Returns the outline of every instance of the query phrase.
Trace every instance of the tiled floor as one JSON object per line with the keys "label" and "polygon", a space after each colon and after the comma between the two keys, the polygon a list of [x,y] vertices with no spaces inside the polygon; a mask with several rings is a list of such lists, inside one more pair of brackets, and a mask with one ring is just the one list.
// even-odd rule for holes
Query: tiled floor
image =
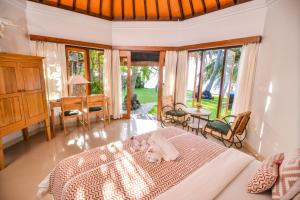
{"label": "tiled floor", "polygon": [[[110,125],[105,128],[104,129],[102,123],[93,123],[90,131],[84,131],[84,129],[75,125],[69,126],[68,131],[69,135],[64,137],[63,131],[56,127],[55,136],[50,142],[46,142],[44,134],[40,133],[30,137],[29,142],[21,142],[6,149],[5,152],[6,168],[0,172],[0,200],[29,200],[36,199],[36,192],[37,186],[40,182],[60,160],[88,149],[107,144],[113,141],[125,139],[133,135],[141,134],[147,132],[160,128],[160,124],[152,120],[132,119],[130,120],[118,120],[112,121]],[[51,199],[49,195],[43,199]]]}

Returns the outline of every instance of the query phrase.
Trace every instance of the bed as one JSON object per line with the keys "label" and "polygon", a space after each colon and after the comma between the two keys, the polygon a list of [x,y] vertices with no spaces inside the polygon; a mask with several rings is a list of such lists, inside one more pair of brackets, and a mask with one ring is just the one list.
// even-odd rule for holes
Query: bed
{"label": "bed", "polygon": [[[181,129],[172,127],[157,130],[175,146],[181,155],[174,161],[164,161],[160,163],[151,163],[146,160],[144,155],[146,151],[135,151],[132,147],[131,140],[119,141],[104,146],[89,150],[62,160],[39,185],[39,194],[46,192],[50,193],[55,200],[60,199],[64,200],[73,199],[155,199],[159,200],[172,199],[253,199],[264,200],[271,199],[271,194],[267,192],[260,194],[248,194],[246,191],[246,186],[251,176],[261,163],[248,155],[234,149],[229,149],[214,142],[189,133]],[[152,132],[138,136],[140,140],[149,138]]]}

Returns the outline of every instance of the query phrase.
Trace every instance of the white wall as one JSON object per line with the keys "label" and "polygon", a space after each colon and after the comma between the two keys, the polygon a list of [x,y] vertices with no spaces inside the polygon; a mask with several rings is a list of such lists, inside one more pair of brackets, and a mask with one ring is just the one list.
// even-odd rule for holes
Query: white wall
{"label": "white wall", "polygon": [[248,142],[260,153],[265,156],[280,151],[285,151],[289,152],[300,146],[300,130],[299,125],[300,119],[299,115],[300,107],[300,97],[299,93],[300,79],[300,0],[275,0],[270,3],[267,13],[266,18],[262,44],[259,51],[252,103],[252,109],[253,113]]}
{"label": "white wall", "polygon": [[29,39],[27,33],[27,25],[25,12],[26,8],[26,0],[0,0],[0,18],[5,18],[13,22],[13,23],[18,26],[6,26],[5,29],[4,34],[5,34],[3,38],[0,38],[0,51],[20,53],[27,54],[30,52],[29,43]]}
{"label": "white wall", "polygon": [[191,44],[243,37],[257,35],[261,35],[263,31],[264,20],[266,11],[265,0],[257,0],[246,3],[202,16],[179,22],[112,22],[85,15],[32,2],[27,2],[27,13],[29,33],[63,38],[117,45],[129,45],[174,46]]}
{"label": "white wall", "polygon": [[242,4],[198,17],[179,22],[112,22],[112,39],[113,45],[140,45],[175,46],[185,45],[206,42],[228,39],[244,37],[258,35],[262,35],[266,10],[265,4],[265,0],[257,0]]}
{"label": "white wall", "polygon": [[57,8],[45,5],[27,1],[27,13],[28,29],[30,34],[34,34],[48,36],[77,40],[84,41],[92,42],[104,44],[111,44],[112,42],[111,22],[94,17]]}

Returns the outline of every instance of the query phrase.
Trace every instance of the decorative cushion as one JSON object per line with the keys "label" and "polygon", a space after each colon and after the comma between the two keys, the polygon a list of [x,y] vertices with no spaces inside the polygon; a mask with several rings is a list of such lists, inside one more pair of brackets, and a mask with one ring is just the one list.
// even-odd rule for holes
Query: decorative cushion
{"label": "decorative cushion", "polygon": [[98,106],[94,106],[96,107],[89,107],[89,112],[93,112],[102,110],[102,107]]}
{"label": "decorative cushion", "polygon": [[230,128],[229,127],[226,123],[219,121],[212,121],[214,122],[209,122],[207,125],[208,128],[215,130],[223,134],[227,134]]}
{"label": "decorative cushion", "polygon": [[64,114],[65,116],[69,116],[76,115],[80,114],[80,111],[78,110],[68,110],[70,111],[65,111]]}
{"label": "decorative cushion", "polygon": [[170,110],[166,112],[166,115],[176,116],[177,117],[181,117],[187,115],[185,114],[187,113],[182,110]]}
{"label": "decorative cushion", "polygon": [[291,157],[286,158],[280,167],[279,172],[279,177],[272,190],[272,199],[292,199],[296,194],[300,192],[300,148],[299,148],[294,155],[290,156]]}
{"label": "decorative cushion", "polygon": [[278,170],[279,166],[283,160],[284,159],[284,155],[283,153],[279,153],[269,157],[264,161],[263,162],[261,166],[254,175],[251,179],[249,183],[248,182],[247,191],[250,193],[260,193],[265,191],[271,188],[275,183],[277,179],[278,175]]}

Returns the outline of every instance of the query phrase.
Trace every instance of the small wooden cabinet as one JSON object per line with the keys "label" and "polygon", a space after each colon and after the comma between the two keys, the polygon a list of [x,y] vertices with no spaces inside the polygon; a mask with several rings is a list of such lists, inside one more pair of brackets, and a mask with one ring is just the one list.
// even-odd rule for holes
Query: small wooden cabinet
{"label": "small wooden cabinet", "polygon": [[28,137],[28,133],[27,126],[40,122],[44,122],[46,131],[47,140],[51,139],[50,127],[47,106],[44,80],[42,64],[42,57],[30,56],[7,53],[0,53],[0,169],[4,168],[4,161],[2,137],[15,131],[22,130],[26,140]]}

